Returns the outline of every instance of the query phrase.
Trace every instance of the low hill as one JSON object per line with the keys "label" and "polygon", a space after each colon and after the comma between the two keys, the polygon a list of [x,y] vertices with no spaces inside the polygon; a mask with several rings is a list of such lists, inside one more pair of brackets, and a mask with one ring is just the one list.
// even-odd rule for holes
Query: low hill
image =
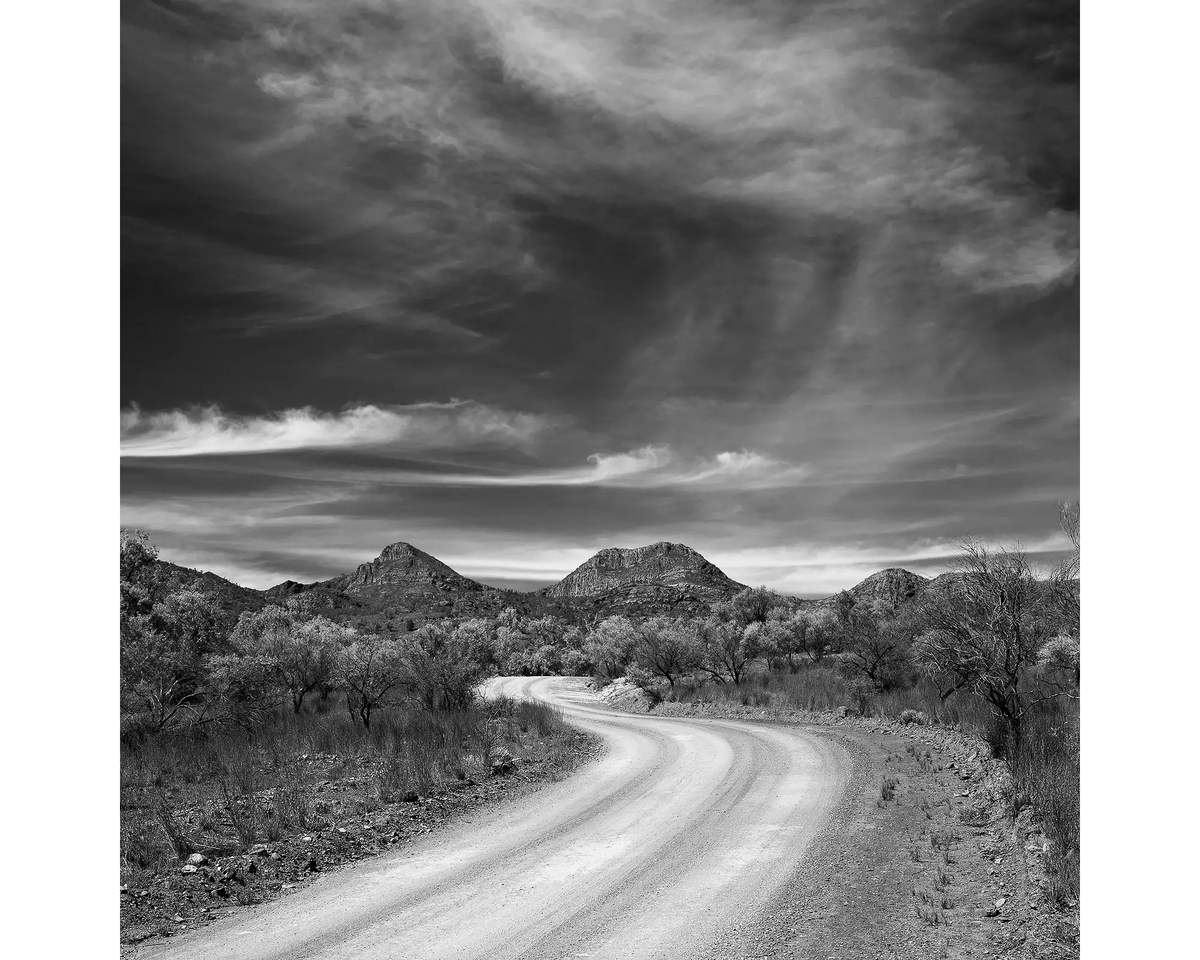
{"label": "low hill", "polygon": [[537,592],[543,596],[573,601],[577,604],[604,612],[682,613],[731,597],[745,588],[688,545],[663,541],[639,548],[609,548],[600,551],[558,583]]}
{"label": "low hill", "polygon": [[153,577],[157,585],[166,593],[184,589],[194,589],[213,596],[221,608],[236,617],[246,610],[256,611],[271,602],[265,592],[241,586],[213,573],[180,566],[164,560],[155,560]]}
{"label": "low hill", "polygon": [[693,549],[683,544],[664,541],[638,548],[609,548],[600,551],[559,582],[540,591],[546,595],[564,597],[590,597],[632,588],[668,588],[681,590],[706,599],[724,599],[745,588]]}

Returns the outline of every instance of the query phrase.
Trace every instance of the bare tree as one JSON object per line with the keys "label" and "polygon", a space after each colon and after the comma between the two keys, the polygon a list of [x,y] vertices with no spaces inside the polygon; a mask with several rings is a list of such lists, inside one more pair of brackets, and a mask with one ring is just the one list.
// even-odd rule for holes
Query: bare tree
{"label": "bare tree", "polygon": [[928,629],[917,641],[915,652],[924,669],[938,682],[944,699],[957,690],[966,689],[985,700],[1004,724],[1015,752],[1020,747],[1023,719],[1032,705],[1050,697],[1066,695],[1065,691],[1031,692],[1027,689],[1030,671],[1048,634],[1045,590],[1034,576],[1024,553],[1018,548],[993,550],[976,540],[967,540],[954,564],[960,575],[943,581],[927,593],[922,616]]}
{"label": "bare tree", "polygon": [[682,623],[665,618],[654,618],[642,624],[638,630],[638,639],[633,652],[634,663],[650,674],[665,679],[673,689],[676,680],[698,667],[701,660],[701,651],[695,633]]}
{"label": "bare tree", "polygon": [[1079,567],[1080,529],[1081,510],[1079,501],[1062,501],[1059,506],[1060,520],[1061,527],[1073,544],[1074,552],[1074,569],[1077,576]]}
{"label": "bare tree", "polygon": [[347,692],[347,709],[369,729],[373,711],[388,702],[404,680],[406,668],[402,643],[396,638],[388,635],[362,634],[340,653],[337,662],[337,673]]}
{"label": "bare tree", "polygon": [[717,615],[696,622],[698,638],[702,651],[701,668],[719,682],[740,683],[745,677],[754,661],[759,655],[757,630],[749,630],[737,620],[722,619]]}
{"label": "bare tree", "polygon": [[850,672],[866,679],[877,691],[886,692],[904,684],[906,672],[911,673],[910,647],[916,630],[909,617],[902,613],[893,615],[886,602],[873,609],[858,603],[841,617],[842,649],[840,655],[843,664]]}

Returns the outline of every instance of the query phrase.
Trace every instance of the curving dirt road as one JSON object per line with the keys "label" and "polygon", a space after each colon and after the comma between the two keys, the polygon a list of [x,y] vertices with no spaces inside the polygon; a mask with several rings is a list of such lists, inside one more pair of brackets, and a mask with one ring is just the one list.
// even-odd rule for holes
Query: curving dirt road
{"label": "curving dirt road", "polygon": [[605,755],[568,778],[516,803],[479,813],[417,844],[320,879],[302,891],[140,954],[184,958],[357,958],[652,958],[743,955],[740,935],[773,896],[780,893],[837,800],[850,772],[850,759],[832,742],[793,728],[760,726],[736,721],[661,718],[611,712],[577,680],[554,678],[501,678],[490,683],[493,691],[548,700],[562,706],[571,722],[605,740]]}

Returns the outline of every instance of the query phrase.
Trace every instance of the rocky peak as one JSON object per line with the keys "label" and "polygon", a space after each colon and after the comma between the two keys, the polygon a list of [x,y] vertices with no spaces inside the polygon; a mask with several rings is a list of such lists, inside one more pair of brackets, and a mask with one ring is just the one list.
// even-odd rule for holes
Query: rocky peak
{"label": "rocky peak", "polygon": [[482,585],[461,575],[445,564],[408,543],[402,541],[391,544],[384,548],[375,560],[362,564],[351,574],[331,580],[329,584],[349,594],[401,593],[439,591],[453,592],[483,590]]}
{"label": "rocky peak", "polygon": [[547,595],[563,597],[595,596],[616,591],[625,591],[637,588],[658,588],[706,599],[725,598],[744,588],[693,549],[683,544],[662,541],[637,548],[604,548],[557,584],[545,589]]}

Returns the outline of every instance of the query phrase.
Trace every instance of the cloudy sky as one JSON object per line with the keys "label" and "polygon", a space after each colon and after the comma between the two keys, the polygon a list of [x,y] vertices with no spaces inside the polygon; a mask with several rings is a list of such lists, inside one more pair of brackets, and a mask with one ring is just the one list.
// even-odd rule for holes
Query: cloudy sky
{"label": "cloudy sky", "polygon": [[1077,29],[1074,4],[959,0],[167,0],[123,2],[122,522],[148,530],[166,558],[258,587],[334,576],[404,539],[483,582],[526,589],[555,581],[600,547],[670,540],[691,544],[737,579],[802,595],[826,595],[890,564],[936,574],[962,534],[1022,544],[1047,562],[1061,549],[1056,502],[1079,494]]}

